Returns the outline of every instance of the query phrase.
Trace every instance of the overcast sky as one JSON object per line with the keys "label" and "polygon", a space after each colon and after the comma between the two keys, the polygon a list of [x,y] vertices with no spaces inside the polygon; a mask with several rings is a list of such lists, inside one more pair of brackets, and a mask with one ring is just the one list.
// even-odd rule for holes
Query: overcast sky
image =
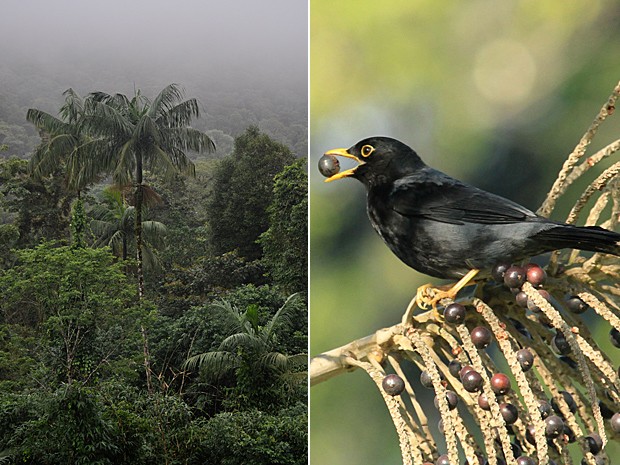
{"label": "overcast sky", "polygon": [[183,81],[186,76],[225,80],[241,76],[247,81],[260,80],[305,87],[307,75],[307,2],[300,0],[232,0],[220,1],[198,0],[107,0],[103,1],[71,0],[2,0],[0,12],[0,66],[15,64],[34,66],[33,70],[53,68],[70,79],[72,73],[85,69],[105,74],[122,70],[124,75],[118,78],[129,80],[157,76],[164,83]]}

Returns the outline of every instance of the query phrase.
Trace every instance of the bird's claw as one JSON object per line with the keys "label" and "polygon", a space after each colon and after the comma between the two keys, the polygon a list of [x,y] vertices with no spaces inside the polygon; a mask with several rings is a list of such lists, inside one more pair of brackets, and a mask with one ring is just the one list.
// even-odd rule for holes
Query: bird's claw
{"label": "bird's claw", "polygon": [[448,298],[453,299],[454,297],[450,291],[452,290],[444,291],[434,287],[429,283],[418,288],[416,295],[416,301],[419,308],[425,311],[432,310],[435,316],[438,320],[443,321],[443,315],[438,311],[437,306],[442,300]]}
{"label": "bird's claw", "polygon": [[443,321],[443,315],[438,312],[437,307],[438,304],[445,299],[454,300],[461,289],[469,285],[478,272],[478,269],[472,269],[455,284],[446,290],[434,287],[430,284],[426,284],[418,288],[416,295],[416,302],[419,308],[425,311],[432,310],[435,316],[439,321]]}

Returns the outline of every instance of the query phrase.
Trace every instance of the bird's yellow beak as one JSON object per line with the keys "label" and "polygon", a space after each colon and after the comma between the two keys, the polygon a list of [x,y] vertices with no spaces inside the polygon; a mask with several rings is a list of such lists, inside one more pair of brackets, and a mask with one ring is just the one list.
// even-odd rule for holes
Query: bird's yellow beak
{"label": "bird's yellow beak", "polygon": [[[357,161],[360,165],[364,163],[363,161],[348,152],[348,149],[343,148],[339,148],[330,150],[323,155],[339,156],[349,158]],[[357,167],[353,168],[340,172],[324,180],[324,182],[330,182],[347,177],[353,176]]]}

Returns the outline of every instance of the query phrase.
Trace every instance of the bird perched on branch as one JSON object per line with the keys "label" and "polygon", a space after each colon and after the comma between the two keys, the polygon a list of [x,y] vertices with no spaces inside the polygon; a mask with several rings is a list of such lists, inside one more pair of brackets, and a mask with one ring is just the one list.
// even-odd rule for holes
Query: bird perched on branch
{"label": "bird perched on branch", "polygon": [[[336,149],[326,152],[319,165],[321,172],[328,177],[326,182],[349,177],[359,180],[367,188],[367,212],[373,227],[396,256],[409,266],[425,274],[440,278],[461,279],[458,283],[447,291],[428,293],[430,286],[423,286],[418,292],[418,304],[424,307],[435,306],[442,299],[448,297],[454,299],[459,290],[470,282],[480,270],[488,270],[498,263],[512,263],[531,256],[563,248],[571,248],[620,255],[620,234],[598,227],[582,227],[556,222],[540,216],[513,201],[466,184],[426,165],[414,150],[398,140],[386,137],[373,137],[362,140],[348,149]],[[340,172],[336,156],[351,158],[360,163],[355,168]]]}

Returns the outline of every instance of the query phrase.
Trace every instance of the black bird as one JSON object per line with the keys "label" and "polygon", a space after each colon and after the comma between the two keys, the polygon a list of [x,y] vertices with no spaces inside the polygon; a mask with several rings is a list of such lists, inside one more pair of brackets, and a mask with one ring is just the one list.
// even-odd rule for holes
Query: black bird
{"label": "black bird", "polygon": [[398,140],[386,137],[373,137],[362,140],[348,149],[336,149],[326,152],[325,156],[340,156],[354,159],[360,164],[356,167],[330,176],[326,182],[348,177],[355,178],[364,184],[367,190],[367,212],[373,227],[396,256],[409,266],[425,274],[440,278],[462,278],[455,287],[430,301],[434,307],[442,297],[454,298],[459,289],[463,287],[481,270],[488,270],[498,263],[512,263],[531,256],[558,249],[569,248],[620,255],[620,234],[598,227],[582,227],[556,222],[540,216],[513,201],[466,184],[426,165],[412,149]]}

